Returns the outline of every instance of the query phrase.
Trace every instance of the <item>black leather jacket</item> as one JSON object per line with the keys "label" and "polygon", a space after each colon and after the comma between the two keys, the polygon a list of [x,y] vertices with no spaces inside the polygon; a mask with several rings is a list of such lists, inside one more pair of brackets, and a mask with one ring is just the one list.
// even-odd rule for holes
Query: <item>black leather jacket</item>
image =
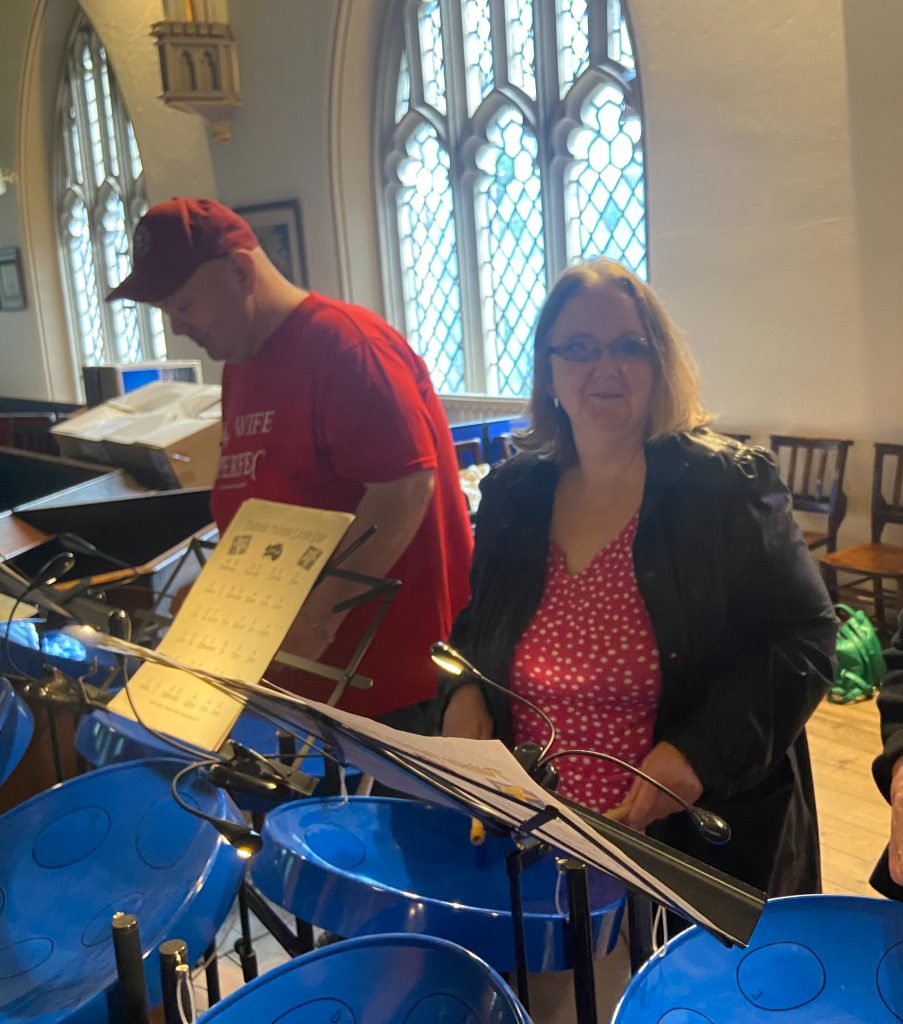
{"label": "black leather jacket", "polygon": [[[701,432],[647,444],[647,476],[633,552],[636,577],[653,625],[662,666],[662,687],[654,740],[671,742],[687,757],[705,788],[699,803],[726,816],[735,837],[720,849],[703,843],[680,813],[650,827],[650,834],[774,895],[820,889],[817,824],[804,726],[832,679],[836,621],[831,603],[790,511],[790,500],[769,453]],[[483,482],[471,579],[472,598],[454,624],[450,641],[489,677],[507,683],[513,651],[540,603],[544,584],[557,465],[523,454],[495,469]],[[484,694],[500,738],[510,740],[508,699],[486,687]],[[446,700],[455,683],[445,680]]]}

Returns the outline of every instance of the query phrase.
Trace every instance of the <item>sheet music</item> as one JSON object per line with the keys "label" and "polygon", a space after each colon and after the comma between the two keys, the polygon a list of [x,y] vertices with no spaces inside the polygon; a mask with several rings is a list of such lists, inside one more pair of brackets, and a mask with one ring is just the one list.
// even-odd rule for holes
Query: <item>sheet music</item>
{"label": "sheet music", "polygon": [[[689,884],[691,895],[684,896],[637,861],[627,845],[623,849],[615,832],[611,838],[587,825],[578,814],[536,783],[500,741],[429,737],[402,732],[342,710],[263,685],[219,678],[215,683],[298,733],[337,743],[352,764],[392,786],[419,798],[461,810],[462,804],[474,812],[516,831],[532,819],[534,809],[554,808],[558,816],[531,830],[535,837],[650,894],[655,899],[680,910],[721,938],[746,945],[766,899],[764,895],[735,879],[714,877],[703,863],[676,854],[683,866],[682,885]],[[110,650],[125,650],[140,657],[160,659],[160,654],[104,636],[97,645]],[[457,800],[429,781],[429,774],[448,783]],[[386,757],[385,748],[395,752],[398,763]]]}
{"label": "sheet music", "polygon": [[530,816],[523,806],[524,800],[538,811],[553,806],[559,815],[535,830],[537,836],[606,873],[638,885],[658,898],[683,909],[695,919],[707,925],[713,924],[678,894],[630,860],[612,843],[590,829],[577,815],[531,778],[514,756],[499,740],[481,740],[444,737],[426,737],[398,730],[306,698],[296,698],[296,702],[324,712],[354,731],[392,749],[401,751],[429,767],[431,772],[469,794],[476,803],[488,806],[512,825],[521,823]]}
{"label": "sheet music", "polygon": [[[215,750],[223,743],[245,702],[180,669],[186,665],[212,677],[254,684],[261,678],[327,561],[355,517],[349,514],[252,499],[244,502],[196,580],[158,650],[160,657],[142,665],[129,682],[129,695],[121,691],[109,705],[110,710],[134,720],[133,703],[143,724],[206,750]],[[146,651],[122,643],[119,648],[144,658]]]}

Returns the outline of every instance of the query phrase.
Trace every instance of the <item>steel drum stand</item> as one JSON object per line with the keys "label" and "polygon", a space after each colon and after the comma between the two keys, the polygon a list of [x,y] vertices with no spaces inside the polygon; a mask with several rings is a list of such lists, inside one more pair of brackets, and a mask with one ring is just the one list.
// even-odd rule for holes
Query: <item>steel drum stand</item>
{"label": "steel drum stand", "polygon": [[[567,881],[569,913],[566,932],[570,938],[574,987],[578,1024],[598,1024],[595,993],[594,958],[591,909],[587,869],[585,864],[575,859],[565,859],[559,863],[559,870],[564,871]],[[524,823],[520,828],[521,835],[515,837],[516,849],[507,855],[506,862],[512,912],[512,924],[516,962],[517,994],[526,1012],[530,1013],[529,985],[522,891],[522,872],[550,849],[547,843],[540,841],[523,841],[534,829],[552,818],[551,808],[538,813],[533,820]]]}
{"label": "steel drum stand", "polygon": [[[322,570],[315,585],[330,577],[365,586],[367,590],[335,605],[332,612],[339,614],[374,601],[379,602],[376,611],[348,663],[343,669],[282,651],[273,660],[332,681],[335,685],[326,703],[332,708],[337,705],[348,686],[365,689],[373,685],[372,679],[357,674],[357,670],[401,584],[400,580],[367,575],[340,568],[340,563],[375,533],[371,527]],[[257,960],[253,947],[250,923],[251,912],[290,956],[295,957],[313,949],[313,931],[309,923],[296,919],[296,931],[292,932],[253,884],[247,874],[238,893],[239,915],[241,935],[235,942],[235,951],[239,957],[245,982],[258,977]],[[281,762],[287,766],[300,763],[314,744],[309,736],[297,750],[293,732],[283,732],[279,737]],[[327,781],[338,787],[338,771],[327,773]],[[256,815],[253,826],[259,831],[262,826],[263,815]]]}

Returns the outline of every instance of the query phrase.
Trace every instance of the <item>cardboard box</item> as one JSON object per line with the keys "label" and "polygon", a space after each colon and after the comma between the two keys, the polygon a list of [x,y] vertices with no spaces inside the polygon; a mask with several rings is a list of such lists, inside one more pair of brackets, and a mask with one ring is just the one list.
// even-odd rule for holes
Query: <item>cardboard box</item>
{"label": "cardboard box", "polygon": [[50,431],[56,439],[63,457],[110,465],[110,456],[104,446],[103,441],[106,434],[115,424],[128,416],[127,412],[105,404],[79,413],[52,427]]}
{"label": "cardboard box", "polygon": [[220,386],[171,382],[150,384],[127,395],[115,398],[54,428],[58,442],[73,451],[100,448],[102,461],[126,469],[143,485],[156,488],[205,487],[212,485],[217,469],[221,429]]}

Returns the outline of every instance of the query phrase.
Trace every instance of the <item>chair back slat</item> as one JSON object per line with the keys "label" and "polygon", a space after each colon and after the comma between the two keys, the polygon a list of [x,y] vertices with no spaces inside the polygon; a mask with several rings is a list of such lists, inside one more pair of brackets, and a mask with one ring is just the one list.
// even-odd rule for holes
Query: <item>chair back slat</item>
{"label": "chair back slat", "polygon": [[807,438],[785,435],[771,435],[771,446],[777,460],[781,477],[791,493],[795,510],[823,515],[827,518],[826,531],[827,541],[823,538],[820,543],[826,543],[829,551],[835,551],[837,532],[846,512],[847,502],[843,487],[847,453],[853,441],[828,438]]}
{"label": "chair back slat", "polygon": [[482,442],[480,438],[468,438],[470,439],[454,440],[454,446],[459,468],[464,468],[484,462]]}
{"label": "chair back slat", "polygon": [[[829,453],[827,449],[822,449],[819,455],[816,485],[815,491],[820,496],[825,493],[825,485],[826,477],[829,461]],[[830,491],[830,483],[827,490]]]}
{"label": "chair back slat", "polygon": [[875,457],[873,469],[872,512],[872,543],[880,543],[884,528],[888,523],[903,524],[903,444],[876,443],[875,448]]}

